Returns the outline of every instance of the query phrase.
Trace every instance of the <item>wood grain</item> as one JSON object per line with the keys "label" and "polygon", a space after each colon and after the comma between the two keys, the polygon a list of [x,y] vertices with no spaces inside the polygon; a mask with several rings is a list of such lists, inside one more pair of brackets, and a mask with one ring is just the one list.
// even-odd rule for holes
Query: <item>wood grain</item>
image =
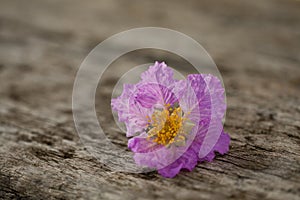
{"label": "wood grain", "polygon": [[[54,0],[29,0],[25,1],[9,0],[0,0],[0,6],[0,167],[0,198],[9,199],[181,199],[300,199],[300,44],[300,2],[295,0],[270,0],[236,1],[232,0],[204,1],[126,1],[108,0],[104,1]],[[114,172],[91,155],[80,141],[74,126],[71,105],[72,88],[77,69],[89,51],[100,42],[111,35],[131,28],[144,26],[161,26],[177,30],[189,35],[200,42],[205,47],[216,62],[222,74],[227,93],[228,108],[225,125],[225,130],[230,133],[232,140],[229,153],[224,156],[218,156],[214,162],[199,164],[191,173],[183,172],[173,179],[162,178],[155,172],[140,174]],[[111,140],[122,148],[126,148],[126,139],[114,126],[110,117],[105,117],[109,110],[109,95],[116,80],[113,72],[108,72],[111,78],[103,83],[103,87],[98,89],[97,98],[106,102],[106,108],[96,105],[100,121],[103,122]],[[144,52],[140,54],[130,54],[113,65],[135,66],[139,63],[152,62],[158,58],[165,59],[172,64],[184,64],[185,62],[174,55]]]}

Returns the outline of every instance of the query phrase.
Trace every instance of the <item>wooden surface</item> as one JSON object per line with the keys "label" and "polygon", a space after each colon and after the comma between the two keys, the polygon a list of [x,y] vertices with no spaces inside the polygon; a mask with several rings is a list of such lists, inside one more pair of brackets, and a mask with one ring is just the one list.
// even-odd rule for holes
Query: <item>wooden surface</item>
{"label": "wooden surface", "polygon": [[[300,0],[266,0],[238,1],[234,0],[198,1],[124,1],[108,0],[104,1],[54,0],[43,1],[39,0],[18,1],[14,0],[0,1],[0,198],[43,199],[285,199],[300,199]],[[189,35],[200,42],[205,47],[216,62],[222,74],[227,93],[228,106],[225,130],[230,133],[232,139],[229,155],[218,156],[214,162],[199,164],[192,173],[183,172],[173,179],[164,179],[154,172],[143,174],[136,174],[113,172],[88,153],[80,142],[74,127],[71,105],[72,88],[77,69],[89,51],[100,42],[111,35],[130,28],[145,26],[161,26],[177,30]],[[135,66],[137,63],[152,62],[158,57],[174,64],[183,62],[174,56],[148,55],[140,56],[130,55],[118,63]],[[126,149],[126,140],[117,129],[108,128],[112,141]],[[116,80],[108,81],[98,93],[97,98],[104,98]],[[100,117],[109,112],[109,108],[102,110],[98,108],[100,118],[109,128],[111,122]]]}

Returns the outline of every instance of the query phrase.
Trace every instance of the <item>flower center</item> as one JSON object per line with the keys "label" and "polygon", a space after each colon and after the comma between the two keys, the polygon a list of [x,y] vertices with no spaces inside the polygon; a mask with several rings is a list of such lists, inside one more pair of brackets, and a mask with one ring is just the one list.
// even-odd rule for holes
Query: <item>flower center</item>
{"label": "flower center", "polygon": [[173,143],[183,142],[185,141],[185,137],[183,135],[183,121],[184,123],[183,113],[180,107],[177,107],[173,108],[169,106],[166,106],[166,108],[162,110],[155,110],[152,116],[149,120],[148,132],[148,137],[158,144],[164,145],[167,146]]}

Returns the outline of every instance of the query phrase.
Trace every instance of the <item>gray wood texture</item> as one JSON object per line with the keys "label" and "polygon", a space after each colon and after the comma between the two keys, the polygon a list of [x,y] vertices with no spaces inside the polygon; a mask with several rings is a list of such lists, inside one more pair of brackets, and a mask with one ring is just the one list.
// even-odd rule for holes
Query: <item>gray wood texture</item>
{"label": "gray wood texture", "polygon": [[[125,1],[107,0],[103,1],[55,0],[0,0],[0,192],[0,198],[7,199],[190,199],[282,199],[294,200],[300,198],[300,0],[257,0],[179,1]],[[183,172],[173,179],[164,179],[155,172],[143,174],[136,174],[113,172],[90,154],[81,143],[74,127],[71,105],[72,86],[79,66],[89,51],[100,42],[111,35],[131,28],[145,26],[161,26],[177,30],[189,35],[199,41],[205,47],[216,62],[222,74],[227,93],[228,108],[225,125],[225,130],[230,133],[232,140],[229,153],[224,156],[218,156],[213,162],[199,164],[191,173]],[[129,66],[164,58],[174,65],[185,62],[171,55],[147,52],[143,54],[131,54],[113,64]],[[106,124],[112,142],[126,149],[126,139],[117,128],[112,125],[112,120],[103,116],[111,111],[109,107],[101,109],[97,106],[100,121]],[[101,98],[109,103],[109,94],[115,80],[112,71],[109,78],[97,92],[97,99]]]}

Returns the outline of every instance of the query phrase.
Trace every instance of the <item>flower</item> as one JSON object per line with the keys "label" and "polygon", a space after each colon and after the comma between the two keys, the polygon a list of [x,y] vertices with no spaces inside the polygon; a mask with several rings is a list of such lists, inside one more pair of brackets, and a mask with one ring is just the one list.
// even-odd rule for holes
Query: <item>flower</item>
{"label": "flower", "polygon": [[198,162],[208,161],[212,161],[215,156],[215,151],[224,154],[229,151],[230,136],[223,131],[222,121],[226,108],[224,93],[224,89],[219,79],[213,75],[207,74],[189,74],[185,80],[175,80],[173,77],[173,70],[164,63],[155,62],[149,69],[141,74],[141,80],[136,84],[124,84],[123,92],[120,96],[112,100],[112,109],[118,113],[119,121],[125,123],[127,131],[126,136],[131,138],[128,141],[128,148],[134,152],[134,159],[137,165],[157,169],[159,174],[165,177],[173,177],[180,172],[181,169],[192,170]]}

